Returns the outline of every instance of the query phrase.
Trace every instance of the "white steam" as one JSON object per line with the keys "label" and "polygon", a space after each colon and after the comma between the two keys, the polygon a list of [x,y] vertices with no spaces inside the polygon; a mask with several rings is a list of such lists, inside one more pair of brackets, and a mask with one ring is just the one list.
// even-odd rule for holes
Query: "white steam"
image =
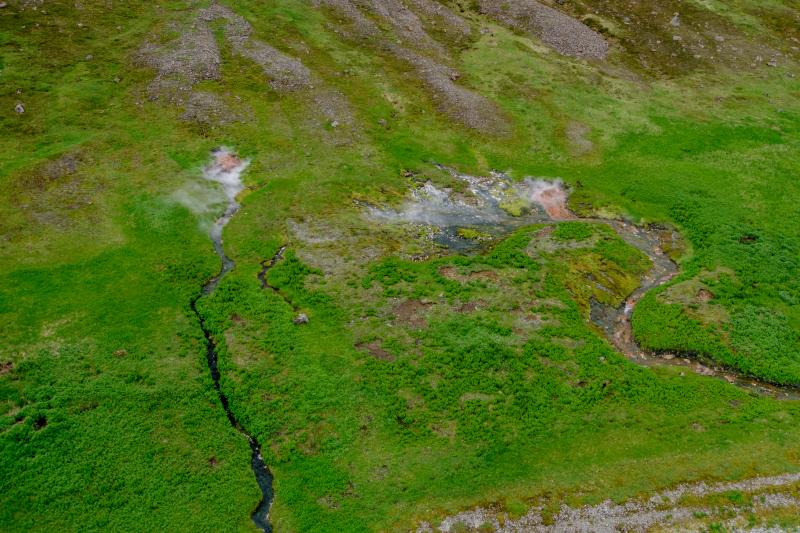
{"label": "white steam", "polygon": [[[221,233],[224,226],[241,206],[236,199],[243,189],[242,175],[249,165],[250,161],[241,159],[233,152],[226,148],[220,148],[212,152],[213,160],[202,170],[202,177],[205,182],[199,180],[188,182],[173,194],[173,199],[186,207],[197,216],[202,227],[209,232],[212,239],[216,241],[221,240]],[[212,182],[218,185],[213,185],[206,182]]]}
{"label": "white steam", "polygon": [[418,224],[442,228],[449,227],[513,224],[521,221],[519,213],[525,213],[524,220],[528,222],[569,219],[574,217],[567,207],[568,191],[560,179],[548,180],[529,178],[517,183],[503,173],[496,173],[483,177],[469,176],[451,171],[451,175],[467,183],[469,194],[459,194],[448,188],[440,188],[430,182],[412,190],[408,199],[397,209],[370,207],[370,216],[384,221]]}

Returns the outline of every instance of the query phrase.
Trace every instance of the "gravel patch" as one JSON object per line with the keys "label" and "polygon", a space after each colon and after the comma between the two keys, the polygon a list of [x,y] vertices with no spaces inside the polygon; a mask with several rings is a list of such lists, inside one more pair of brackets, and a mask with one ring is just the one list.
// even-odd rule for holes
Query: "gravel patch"
{"label": "gravel patch", "polygon": [[264,73],[270,80],[269,85],[278,92],[291,92],[311,86],[311,72],[299,61],[262,42],[251,37],[252,27],[243,17],[220,5],[215,4],[210,7],[201,11],[198,18],[207,24],[221,18],[226,21],[225,35],[228,42],[237,54],[252,61],[261,67]]}
{"label": "gravel patch", "polygon": [[[348,38],[357,38],[368,39],[372,37],[379,37],[381,32],[377,25],[363,14],[360,9],[353,4],[350,0],[312,0],[313,5],[318,8],[322,7],[326,7],[339,16],[339,24],[347,24],[351,30],[344,35]],[[337,33],[343,33],[340,29]]]}
{"label": "gravel patch", "polygon": [[189,115],[194,115],[202,103],[209,103],[212,107],[209,111],[213,113],[220,104],[219,100],[213,100],[207,95],[192,97],[192,87],[203,80],[219,80],[222,60],[219,47],[209,24],[218,19],[226,20],[225,37],[236,53],[251,60],[260,66],[270,81],[270,86],[281,93],[310,86],[310,71],[298,60],[290,57],[262,42],[251,38],[252,28],[244,18],[221,6],[215,4],[208,8],[201,10],[187,28],[179,29],[180,36],[161,47],[149,42],[142,47],[137,58],[139,62],[156,70],[156,76],[147,89],[151,100],[164,99],[171,103],[183,105],[192,98]]}
{"label": "gravel patch", "polygon": [[162,46],[149,41],[143,45],[137,56],[138,63],[156,69],[156,76],[147,88],[148,97],[182,108],[181,119],[206,124],[223,124],[244,120],[242,113],[235,113],[229,109],[225,98],[212,92],[194,90],[197,84],[205,80],[219,81],[221,76],[222,57],[210,24],[219,20],[224,20],[224,37],[234,53],[251,61],[260,67],[273,90],[283,94],[311,89],[310,99],[320,120],[311,121],[317,126],[334,124],[352,125],[353,121],[348,101],[341,93],[315,87],[313,74],[302,62],[253,37],[253,28],[246,19],[224,6],[213,3],[210,7],[197,11],[188,24],[170,28],[180,35]]}
{"label": "gravel patch", "polygon": [[608,45],[601,35],[579,21],[557,10],[533,0],[478,0],[479,11],[518,31],[532,34],[561,54],[577,58],[592,59],[604,59],[608,52]]}
{"label": "gravel patch", "polygon": [[[634,499],[619,505],[609,501],[594,505],[575,508],[564,505],[557,514],[545,524],[541,507],[534,507],[525,515],[517,519],[511,519],[508,514],[496,508],[476,508],[447,517],[435,528],[426,522],[417,527],[417,533],[463,531],[465,527],[472,532],[489,524],[496,533],[548,532],[569,533],[575,532],[596,533],[614,533],[620,531],[646,531],[656,526],[685,528],[701,513],[710,516],[715,512],[713,508],[680,506],[677,501],[684,496],[691,495],[699,497],[735,491],[750,493],[772,488],[791,485],[800,482],[800,474],[787,474],[778,476],[754,478],[737,482],[684,484],[670,490],[660,492],[643,501]],[[777,493],[755,495],[753,506],[757,509],[797,508],[800,513],[800,500],[789,494]],[[750,508],[741,507],[733,509],[740,517],[750,513]]]}
{"label": "gravel patch", "polygon": [[442,28],[446,32],[451,34],[455,37],[461,39],[471,36],[471,28],[467,21],[444,5],[432,0],[405,0],[405,3],[421,15]]}
{"label": "gravel patch", "polygon": [[[452,60],[443,46],[432,38],[424,29],[418,16],[397,0],[315,0],[317,5],[327,7],[343,19],[350,32],[349,37],[359,39],[409,64],[423,84],[431,94],[438,110],[450,118],[472,129],[485,132],[504,133],[508,126],[499,109],[492,101],[454,82],[460,77],[459,71],[445,65]],[[366,14],[380,18],[392,26],[394,32],[383,32]],[[430,12],[445,13],[444,8],[437,10],[428,1],[413,5],[427,7]],[[340,27],[337,31],[342,34],[345,30]]]}
{"label": "gravel patch", "polygon": [[217,124],[221,125],[243,120],[240,115],[231,111],[221,97],[214,93],[194,91],[189,94],[187,99],[183,104],[183,113],[180,115],[182,120],[197,122],[203,124]]}
{"label": "gravel patch", "polygon": [[414,67],[418,76],[431,93],[438,110],[452,119],[478,131],[505,132],[506,124],[498,107],[490,100],[454,82],[460,76],[458,72],[431,59],[400,47],[395,47],[394,54],[399,58],[404,60]]}
{"label": "gravel patch", "polygon": [[407,8],[398,0],[355,0],[358,6],[392,26],[395,35],[406,46],[421,50],[428,54],[444,57],[447,55],[443,46],[429,35],[424,28],[418,16],[412,11]]}
{"label": "gravel patch", "polygon": [[207,24],[201,22],[193,24],[181,33],[178,38],[160,48],[149,41],[142,47],[137,58],[139,62],[156,70],[156,76],[148,87],[148,95],[151,100],[163,99],[170,103],[181,104],[187,99],[193,86],[203,80],[218,80],[220,76],[221,57],[219,48],[213,35]]}

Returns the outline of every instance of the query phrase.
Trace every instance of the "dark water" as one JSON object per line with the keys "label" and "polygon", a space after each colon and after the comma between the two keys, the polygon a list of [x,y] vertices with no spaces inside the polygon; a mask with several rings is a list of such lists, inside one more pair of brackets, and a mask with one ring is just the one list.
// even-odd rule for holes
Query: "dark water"
{"label": "dark water", "polygon": [[222,390],[220,384],[220,374],[218,364],[218,355],[216,343],[202,315],[197,308],[197,303],[200,299],[213,293],[223,277],[235,267],[235,263],[225,254],[222,239],[222,231],[224,227],[238,211],[240,206],[235,200],[231,199],[223,215],[216,220],[209,234],[215,251],[221,263],[219,272],[204,285],[198,295],[191,301],[190,306],[197,319],[203,332],[206,346],[206,358],[211,377],[220,402],[232,427],[246,438],[251,449],[251,467],[262,494],[262,498],[251,515],[252,520],[257,527],[266,533],[272,533],[272,526],[269,521],[269,512],[274,497],[273,486],[273,477],[260,452],[261,447],[259,443],[238,421],[230,408],[228,399]]}

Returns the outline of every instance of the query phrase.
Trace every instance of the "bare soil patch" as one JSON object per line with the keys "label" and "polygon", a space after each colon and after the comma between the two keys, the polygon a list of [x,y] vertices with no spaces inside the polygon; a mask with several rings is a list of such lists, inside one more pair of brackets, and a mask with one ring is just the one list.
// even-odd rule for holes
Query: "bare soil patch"
{"label": "bare soil patch", "polygon": [[397,322],[408,325],[415,328],[422,328],[427,326],[427,321],[421,316],[432,304],[423,302],[419,300],[409,299],[395,306],[393,310],[393,314]]}
{"label": "bare soil patch", "polygon": [[393,355],[382,348],[382,341],[377,340],[367,343],[360,343],[355,346],[360,350],[365,351],[377,359],[390,362],[396,360]]}

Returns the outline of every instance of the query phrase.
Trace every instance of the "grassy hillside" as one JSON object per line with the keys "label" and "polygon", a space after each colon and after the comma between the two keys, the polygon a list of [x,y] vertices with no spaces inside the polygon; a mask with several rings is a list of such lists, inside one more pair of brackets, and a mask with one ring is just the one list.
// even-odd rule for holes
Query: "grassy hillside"
{"label": "grassy hillside", "polygon": [[[680,233],[679,276],[647,294],[633,312],[633,332],[641,348],[711,361],[737,373],[782,385],[800,384],[800,184],[800,96],[797,83],[800,9],[790,1],[622,2],[583,0],[549,6],[582,23],[596,57],[560,47],[562,26],[546,32],[515,10],[496,12],[483,2],[238,1],[62,2],[12,0],[0,10],[0,475],[0,530],[253,530],[249,515],[259,503],[246,441],[228,423],[208,375],[202,329],[188,305],[219,267],[206,231],[213,212],[199,216],[181,202],[183,192],[207,189],[200,175],[213,147],[228,146],[250,160],[241,210],[224,230],[225,250],[237,266],[198,306],[220,350],[221,385],[239,422],[258,439],[276,482],[271,519],[277,531],[401,531],[481,503],[520,513],[538,501],[551,507],[619,500],[687,481],[738,479],[800,470],[798,403],[757,396],[719,380],[671,367],[643,368],[619,354],[588,318],[592,299],[620,306],[648,267],[647,258],[602,224],[530,225],[493,237],[462,227],[473,251],[461,254],[435,244],[430,226],[381,221],[370,215],[370,205],[397,211],[426,183],[469,196],[463,183],[435,164],[480,177],[499,169],[513,178],[559,178],[570,188],[569,207],[579,215],[659,224]],[[266,290],[257,281],[262,264],[285,244],[288,252],[268,273]],[[292,323],[300,312],[309,324]]]}

